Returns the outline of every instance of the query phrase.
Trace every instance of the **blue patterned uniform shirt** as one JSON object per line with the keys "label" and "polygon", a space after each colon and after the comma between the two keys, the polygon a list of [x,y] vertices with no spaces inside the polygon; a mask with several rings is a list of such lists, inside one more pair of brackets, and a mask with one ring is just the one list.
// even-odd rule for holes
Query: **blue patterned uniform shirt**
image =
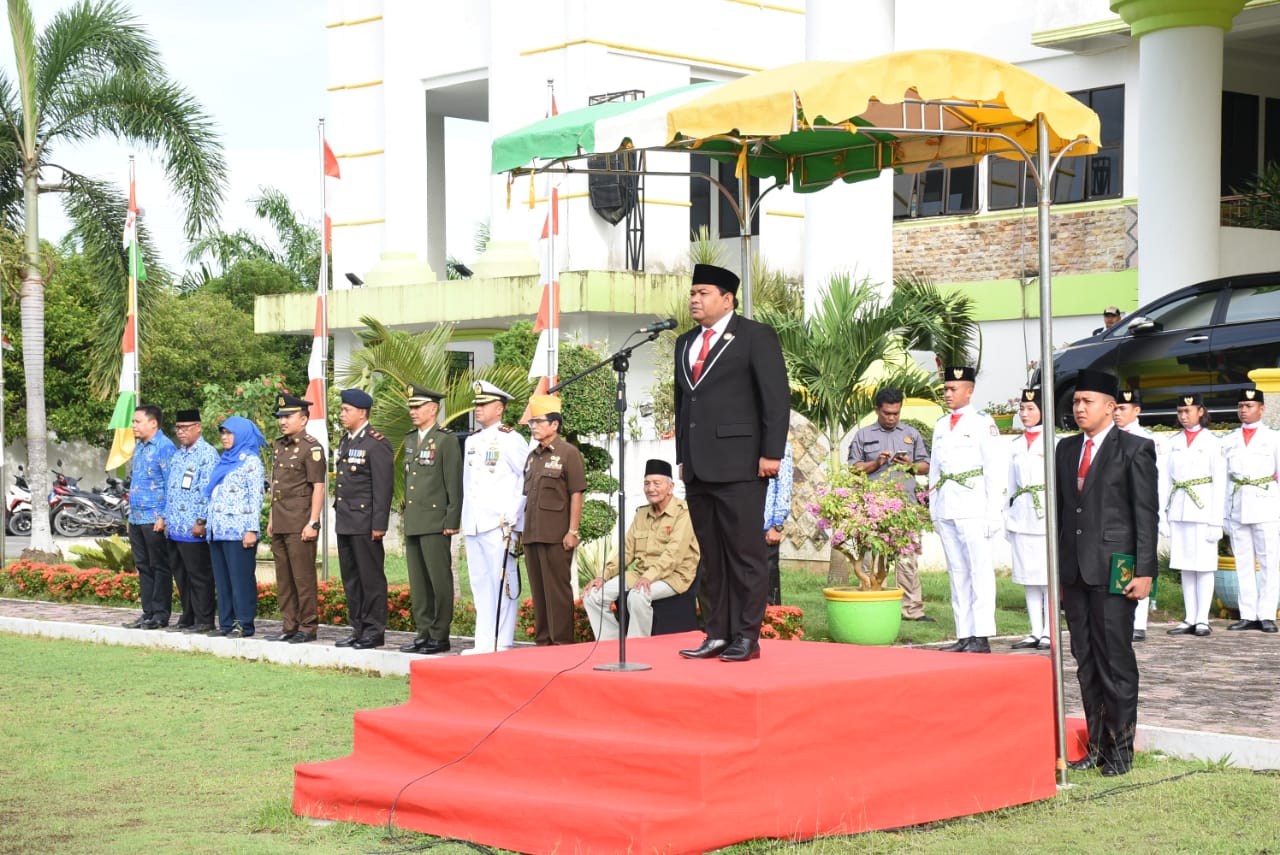
{"label": "blue patterned uniform shirt", "polygon": [[793,463],[791,447],[789,441],[784,447],[784,455],[781,461],[777,475],[769,480],[766,497],[763,529],[767,530],[774,525],[782,525],[791,514],[793,474]]}
{"label": "blue patterned uniform shirt", "polygon": [[162,431],[158,431],[149,441],[140,441],[135,448],[131,475],[129,523],[146,524],[154,523],[163,510],[164,505],[168,463],[175,450],[174,444]]}
{"label": "blue patterned uniform shirt", "polygon": [[170,540],[185,542],[198,542],[203,540],[192,535],[192,528],[197,519],[206,519],[208,502],[204,495],[204,490],[211,472],[219,457],[218,452],[201,437],[190,447],[178,447],[170,458],[163,513],[166,524],[166,533]]}
{"label": "blue patterned uniform shirt", "polygon": [[208,540],[235,541],[241,540],[246,531],[258,532],[260,528],[260,517],[263,506],[264,488],[263,479],[264,467],[256,452],[241,452],[242,464],[228,474],[214,489],[209,501],[207,523]]}

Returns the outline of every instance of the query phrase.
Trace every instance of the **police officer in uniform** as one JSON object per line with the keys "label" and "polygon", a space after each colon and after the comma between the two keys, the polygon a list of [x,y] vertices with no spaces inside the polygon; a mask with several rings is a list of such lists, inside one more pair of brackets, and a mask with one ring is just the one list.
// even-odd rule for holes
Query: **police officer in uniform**
{"label": "police officer in uniform", "polygon": [[367,649],[383,646],[387,619],[387,582],[384,570],[384,536],[388,528],[394,475],[394,451],[386,437],[368,425],[368,416],[374,399],[359,388],[342,391],[339,419],[345,430],[336,453],[335,520],[341,576],[346,597],[352,632],[334,646]]}
{"label": "police officer in uniform", "polygon": [[327,474],[324,447],[317,439],[306,432],[311,402],[289,394],[277,395],[275,414],[281,434],[272,446],[271,502],[267,527],[275,567],[283,632],[267,636],[264,640],[297,643],[315,641],[318,624],[316,556],[324,498],[324,482]]}
{"label": "police officer in uniform", "polygon": [[474,413],[479,429],[467,438],[465,445],[463,475],[462,529],[465,536],[469,578],[476,611],[475,645],[468,653],[485,653],[512,648],[519,594],[519,575],[515,557],[511,553],[523,528],[524,486],[524,466],[530,450],[529,443],[510,427],[502,424],[502,417],[511,395],[485,380],[474,383]]}
{"label": "police officer in uniform", "polygon": [[528,424],[536,444],[526,460],[524,480],[525,504],[523,538],[527,571],[535,612],[535,641],[538,645],[571,644],[574,640],[574,613],[572,577],[574,551],[580,543],[579,527],[586,488],[585,468],[581,452],[559,434],[563,420],[560,399],[550,395],[535,395],[530,399]]}
{"label": "police officer in uniform", "polygon": [[410,417],[415,427],[406,435],[403,446],[405,503],[403,517],[407,566],[417,638],[399,648],[404,653],[439,654],[449,650],[454,595],[450,538],[459,532],[462,503],[462,455],[457,437],[436,424],[443,394],[410,383],[406,391]]}
{"label": "police officer in uniform", "polygon": [[942,543],[948,567],[957,641],[941,649],[955,652],[990,653],[988,638],[995,634],[995,580],[989,539],[1003,531],[1003,514],[1008,475],[1007,448],[990,416],[977,411],[971,404],[976,373],[974,368],[963,366],[944,368],[943,398],[951,413],[942,416],[934,426],[929,475],[931,516]]}

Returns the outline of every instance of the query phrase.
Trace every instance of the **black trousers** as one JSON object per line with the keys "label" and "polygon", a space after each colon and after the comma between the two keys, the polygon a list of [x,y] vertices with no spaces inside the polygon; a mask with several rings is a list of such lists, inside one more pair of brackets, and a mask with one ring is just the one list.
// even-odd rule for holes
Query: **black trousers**
{"label": "black trousers", "polygon": [[703,573],[700,598],[705,604],[704,624],[708,638],[733,640],[739,636],[751,642],[758,639],[767,601],[769,585],[768,559],[762,529],[767,482],[761,479],[740,482],[710,483],[695,479],[686,483],[686,497],[694,530],[702,551]]}
{"label": "black trousers", "polygon": [[1106,587],[1088,585],[1078,580],[1072,584],[1063,584],[1062,601],[1070,631],[1071,650],[1077,664],[1077,672],[1089,735],[1089,753],[1107,763],[1126,769],[1131,765],[1136,727],[1139,677],[1132,641],[1136,601],[1108,593]]}
{"label": "black trousers", "polygon": [[134,562],[139,576],[140,602],[143,618],[167,625],[171,615],[173,592],[173,581],[170,568],[168,542],[165,535],[154,531],[154,524],[149,522],[140,524],[129,523],[128,531]]}
{"label": "black trousers", "polygon": [[170,540],[169,547],[173,577],[178,589],[182,611],[178,621],[179,626],[214,626],[214,581],[209,544],[205,541],[190,542]]}
{"label": "black trousers", "polygon": [[780,544],[766,544],[766,548],[769,571],[769,587],[767,605],[782,605],[780,582]]}
{"label": "black trousers", "polygon": [[358,638],[383,638],[388,617],[388,587],[384,569],[384,545],[382,540],[373,540],[370,534],[349,535],[337,534],[340,570],[353,634]]}

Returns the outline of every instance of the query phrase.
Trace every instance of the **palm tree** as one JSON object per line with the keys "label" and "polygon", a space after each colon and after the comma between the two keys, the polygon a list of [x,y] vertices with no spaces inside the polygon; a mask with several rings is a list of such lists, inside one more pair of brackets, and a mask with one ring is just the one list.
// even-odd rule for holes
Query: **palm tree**
{"label": "palm tree", "polygon": [[[0,199],[6,220],[24,234],[25,269],[20,296],[31,487],[34,495],[43,496],[48,490],[43,361],[45,260],[41,254],[38,230],[40,196],[59,192],[72,225],[71,234],[101,275],[107,319],[102,337],[111,343],[105,364],[118,367],[127,268],[120,240],[126,205],[122,195],[102,181],[81,174],[53,158],[56,144],[78,145],[103,135],[164,154],[166,176],[186,207],[185,232],[192,239],[214,225],[224,191],[225,166],[212,122],[191,95],[166,76],[156,47],[128,9],[113,2],[81,2],[56,14],[42,32],[37,33],[28,0],[7,0],[17,82],[0,72],[0,109],[6,134],[0,142]],[[51,552],[53,546],[45,514],[33,517],[32,549]],[[60,172],[60,180],[49,182],[49,172]]]}
{"label": "palm tree", "polygon": [[930,323],[910,326],[908,334],[913,349],[933,351],[942,365],[973,365],[980,368],[981,352],[981,328],[974,318],[974,303],[972,297],[958,290],[943,291],[936,286],[927,274],[915,273],[895,276],[892,302],[904,306],[913,306]]}
{"label": "palm tree", "polygon": [[855,425],[860,415],[870,412],[877,389],[884,386],[894,386],[910,397],[936,398],[936,378],[916,366],[905,350],[911,344],[910,329],[936,329],[936,320],[908,303],[880,300],[877,287],[865,279],[854,283],[847,273],[832,275],[820,304],[809,318],[791,317],[771,307],[763,307],[757,318],[775,327],[786,360],[794,410],[805,416],[826,434],[834,449],[845,432]]}
{"label": "palm tree", "polygon": [[[186,260],[201,263],[201,272],[193,281],[190,275],[183,281],[186,289],[227,271],[235,262],[245,259],[259,259],[272,262],[293,272],[303,286],[314,287],[320,274],[321,242],[320,227],[306,220],[301,213],[293,209],[286,194],[275,188],[266,186],[260,188],[260,196],[250,200],[256,216],[270,224],[274,230],[279,249],[274,248],[263,241],[260,236],[243,229],[230,233],[217,230],[191,244]],[[213,270],[202,260],[209,257],[220,270]]]}
{"label": "palm tree", "polygon": [[[391,439],[396,449],[396,466],[401,465],[403,446],[399,441],[412,427],[407,408],[407,385],[412,383],[445,392],[441,410],[446,415],[445,425],[456,425],[472,410],[472,384],[477,380],[486,380],[509,392],[518,400],[526,399],[535,385],[527,376],[527,369],[509,365],[495,365],[453,372],[450,352],[445,348],[454,333],[451,325],[441,324],[418,333],[390,329],[373,317],[365,316],[360,320],[368,328],[357,333],[363,345],[335,375],[339,386],[363,388],[375,398],[369,423]],[[402,485],[397,481],[396,501],[400,501]]]}

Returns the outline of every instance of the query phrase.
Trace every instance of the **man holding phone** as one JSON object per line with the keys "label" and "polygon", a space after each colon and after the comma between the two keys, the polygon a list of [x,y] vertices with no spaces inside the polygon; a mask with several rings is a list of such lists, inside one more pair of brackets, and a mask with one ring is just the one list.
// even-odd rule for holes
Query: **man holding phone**
{"label": "man holding phone", "polygon": [[[871,480],[887,477],[901,482],[908,495],[916,497],[916,484],[914,475],[900,467],[910,466],[915,475],[927,474],[929,470],[929,452],[921,435],[915,428],[899,423],[904,397],[900,390],[891,387],[879,390],[874,400],[877,423],[861,428],[856,432],[849,448],[848,463],[866,473]],[[903,590],[902,615],[904,620],[934,622],[924,612],[917,566],[917,554],[899,556],[896,566],[897,585]]]}

